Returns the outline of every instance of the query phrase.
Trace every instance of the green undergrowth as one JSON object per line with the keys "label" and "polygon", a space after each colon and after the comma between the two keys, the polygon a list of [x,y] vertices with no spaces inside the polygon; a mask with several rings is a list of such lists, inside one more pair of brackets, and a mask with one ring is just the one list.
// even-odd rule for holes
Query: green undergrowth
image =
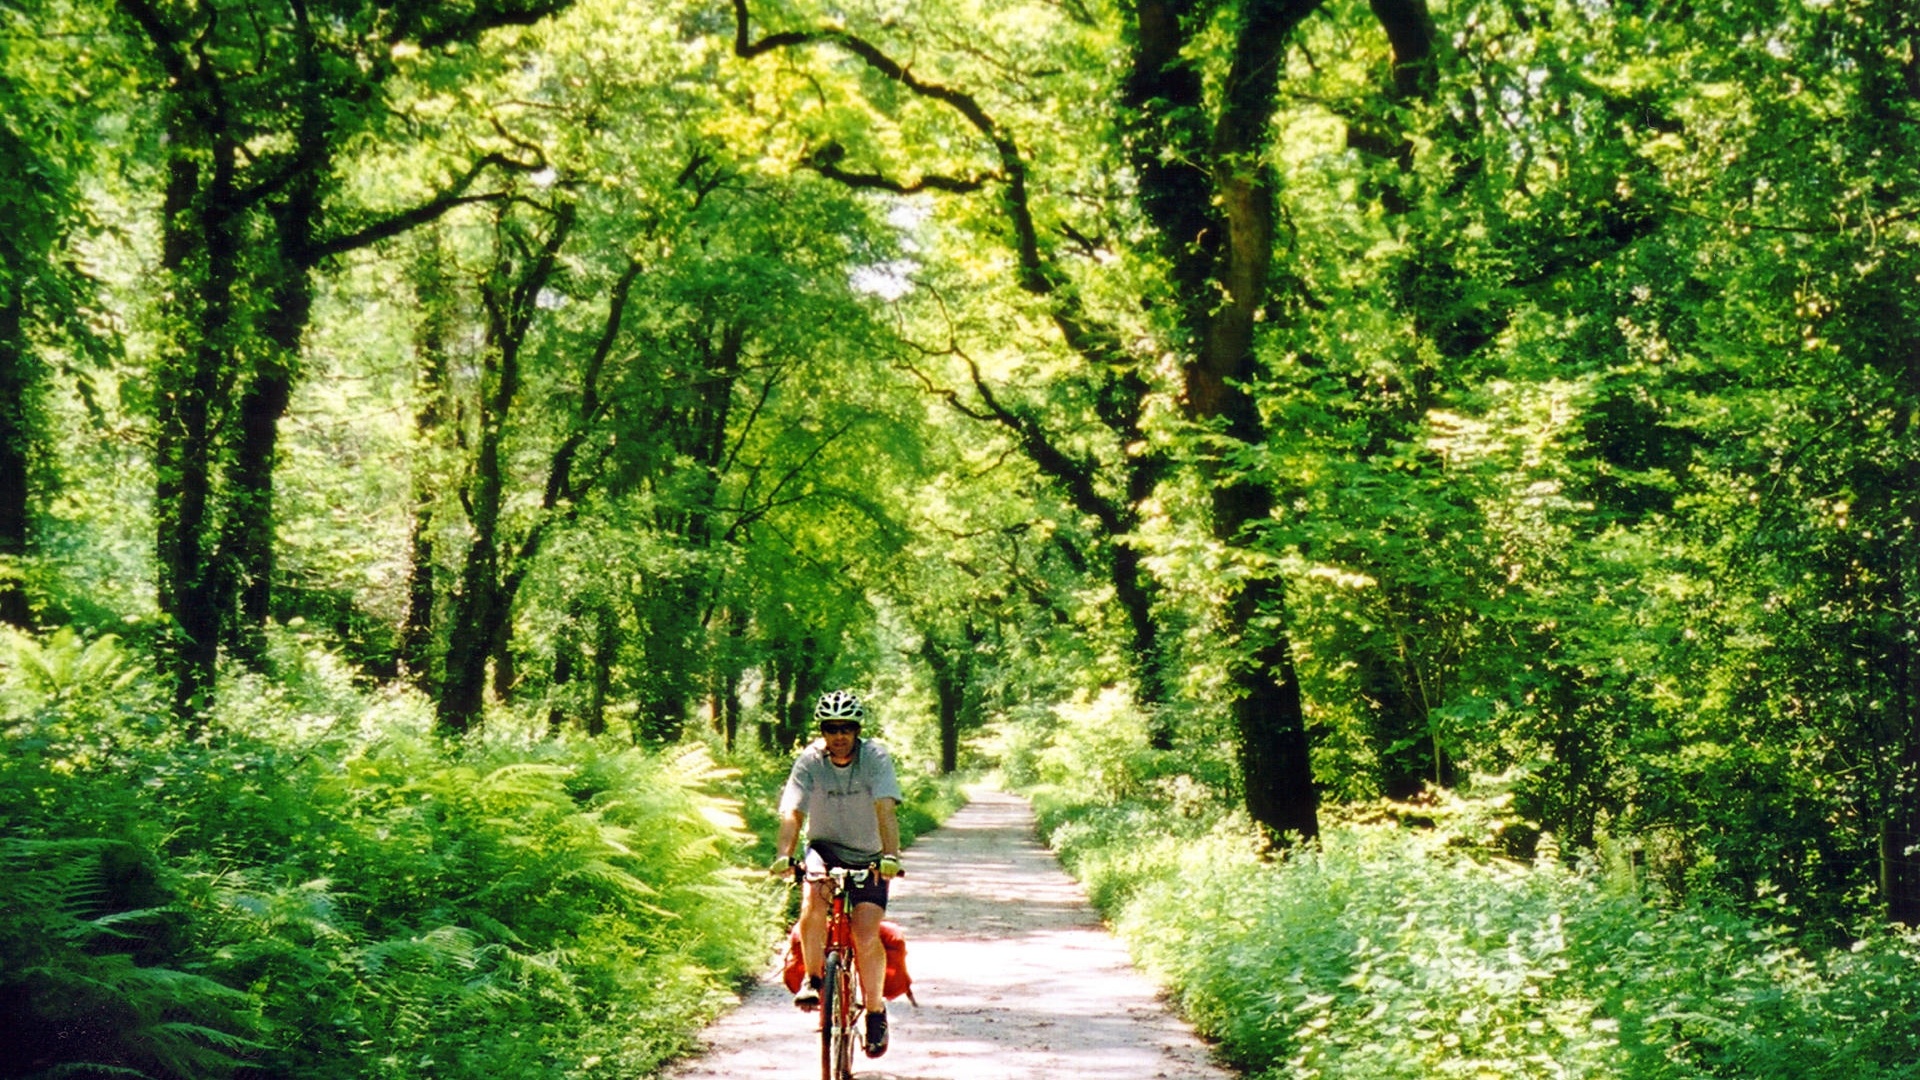
{"label": "green undergrowth", "polygon": [[0,1027],[9,1031],[0,1076],[540,1078],[643,1076],[680,1049],[764,960],[778,925],[778,895],[762,874],[741,868],[755,840],[740,817],[740,778],[697,745],[650,752],[605,741],[549,737],[541,725],[498,713],[480,735],[452,742],[432,735],[428,703],[413,694],[363,691],[332,657],[291,636],[275,639],[275,678],[241,677],[222,689],[227,706],[198,732],[171,723],[143,658],[108,639],[89,643],[65,633],[39,641],[12,634],[0,646],[0,910]]}
{"label": "green undergrowth", "polygon": [[941,776],[923,774],[901,779],[905,800],[898,811],[903,846],[911,844],[917,837],[936,828],[967,802],[966,786],[973,778],[960,774]]}
{"label": "green undergrowth", "polygon": [[1330,826],[1318,847],[1269,862],[1258,858],[1243,819],[1227,813],[1195,814],[1168,799],[1108,800],[1044,789],[1035,793],[1044,831],[1139,958],[1229,1061],[1263,1080],[1380,1080],[1444,1077],[1873,1080],[1920,1077],[1920,935],[1875,933],[1847,949],[1811,951],[1763,920],[1706,907],[1654,904],[1585,871],[1502,859],[1451,824],[1485,817],[1461,802],[1417,829],[1392,820]]}

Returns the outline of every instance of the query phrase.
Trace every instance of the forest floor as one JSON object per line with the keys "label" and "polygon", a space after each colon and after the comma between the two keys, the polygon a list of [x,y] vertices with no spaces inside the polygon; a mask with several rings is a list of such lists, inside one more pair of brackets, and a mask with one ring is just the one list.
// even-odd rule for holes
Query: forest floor
{"label": "forest floor", "polygon": [[[1133,969],[1124,946],[1105,931],[1080,888],[1036,839],[1031,808],[1015,796],[984,789],[940,828],[921,837],[905,855],[908,874],[893,884],[889,916],[905,933],[917,1007],[903,997],[891,1003],[891,1046],[883,1058],[860,1059],[854,1074],[864,1080],[1227,1080],[1232,1074],[1208,1062],[1208,1050],[1157,996],[1154,985]],[[741,1004],[705,1032],[706,1052],[666,1071],[667,1080],[793,1080],[818,1073],[820,1057],[815,1015],[797,1011],[775,972],[751,989]]]}

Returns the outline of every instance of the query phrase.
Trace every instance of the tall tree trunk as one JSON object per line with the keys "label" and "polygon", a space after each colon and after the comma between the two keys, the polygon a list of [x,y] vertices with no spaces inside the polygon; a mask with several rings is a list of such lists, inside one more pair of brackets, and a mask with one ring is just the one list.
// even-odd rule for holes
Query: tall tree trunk
{"label": "tall tree trunk", "polygon": [[812,727],[812,711],[817,700],[825,689],[824,680],[835,658],[823,654],[819,638],[813,634],[808,634],[791,646],[791,677],[780,743],[783,748],[805,740]]}
{"label": "tall tree trunk", "polygon": [[966,708],[966,698],[972,683],[974,653],[984,635],[970,622],[964,629],[961,642],[948,642],[932,631],[923,633],[921,653],[932,675],[937,706],[941,774],[948,775],[957,771],[960,734]]}
{"label": "tall tree trunk", "polygon": [[[1249,815],[1278,841],[1291,836],[1308,841],[1318,835],[1318,795],[1313,781],[1302,696],[1291,643],[1284,582],[1270,571],[1246,575],[1229,601],[1230,623],[1243,654],[1229,670],[1236,697],[1232,705],[1243,792]],[[1267,520],[1272,508],[1271,494],[1263,485],[1236,479],[1218,483],[1213,501],[1214,531],[1221,540],[1236,545],[1249,543],[1249,528]],[[1232,392],[1252,411],[1252,400],[1236,389]]]}
{"label": "tall tree trunk", "polygon": [[487,663],[495,638],[495,623],[503,617],[498,586],[499,556],[497,531],[498,521],[500,471],[496,448],[489,461],[476,463],[474,508],[469,519],[475,533],[468,544],[459,585],[451,601],[444,677],[436,714],[441,727],[453,733],[464,733],[479,718],[484,702],[487,679]]}
{"label": "tall tree trunk", "polygon": [[788,717],[792,699],[795,663],[789,651],[782,649],[774,656],[771,684],[773,688],[772,700],[765,709],[769,719],[761,724],[761,743],[764,750],[777,752],[792,743],[786,733]]}
{"label": "tall tree trunk", "polygon": [[1916,413],[1920,413],[1920,339],[1903,342],[1901,371],[1906,409],[1894,410],[1893,445],[1907,448],[1891,488],[1898,511],[1887,515],[1888,520],[1900,523],[1887,539],[1893,545],[1891,587],[1894,662],[1892,702],[1894,734],[1899,748],[1888,815],[1882,824],[1880,840],[1880,885],[1890,921],[1920,928],[1920,454],[1912,450]]}
{"label": "tall tree trunk", "polygon": [[520,384],[519,351],[522,340],[514,321],[508,286],[496,280],[487,285],[488,328],[482,367],[481,409],[466,501],[471,532],[458,589],[451,602],[444,681],[438,711],[440,726],[455,733],[465,732],[481,715],[487,683],[487,661],[494,653],[510,599],[501,595],[501,515],[506,481],[503,450],[508,418]]}
{"label": "tall tree trunk", "polygon": [[[34,129],[34,122],[23,117],[20,125],[0,123],[0,222],[7,224],[0,236],[0,340],[0,622],[28,629],[33,616],[19,560],[30,553],[33,533],[29,469],[34,460],[38,429],[34,405],[44,365],[27,337],[30,295],[34,282],[55,260],[54,245],[60,242],[62,209],[74,201],[68,191],[49,181],[37,146],[21,135]],[[22,90],[0,73],[0,94],[17,99]]]}
{"label": "tall tree trunk", "polygon": [[[308,266],[320,204],[320,178],[327,165],[324,160],[299,172],[290,182],[287,199],[274,209],[277,231],[276,262],[267,310],[260,324],[266,347],[258,350],[238,405],[239,438],[227,473],[228,508],[219,552],[236,595],[228,603],[231,621],[226,642],[238,658],[256,667],[265,659],[263,630],[272,613],[275,555],[274,471],[277,462],[278,426],[291,401],[294,376],[314,299]],[[308,136],[324,145],[325,133],[321,131]]]}
{"label": "tall tree trunk", "polygon": [[1117,541],[1111,545],[1112,570],[1111,579],[1115,589],[1115,598],[1127,615],[1132,647],[1130,668],[1136,683],[1134,698],[1137,704],[1155,714],[1149,728],[1149,741],[1154,748],[1165,750],[1173,747],[1173,732],[1160,718],[1158,707],[1168,703],[1166,664],[1154,608],[1158,584],[1142,564],[1140,551],[1131,544]]}
{"label": "tall tree trunk", "polygon": [[551,675],[549,685],[548,731],[550,737],[559,735],[571,717],[570,710],[566,706],[581,658],[579,645],[576,637],[580,611],[577,603],[569,603],[566,615],[566,623],[555,637]]}
{"label": "tall tree trunk", "polygon": [[750,613],[743,604],[734,604],[727,609],[725,637],[714,664],[716,687],[716,714],[725,747],[730,751],[735,749],[742,712],[741,686],[743,673],[742,658],[750,625]]}
{"label": "tall tree trunk", "polygon": [[1388,36],[1394,56],[1391,98],[1403,102],[1423,99],[1430,95],[1437,80],[1437,69],[1433,56],[1436,28],[1425,0],[1370,0],[1370,8],[1376,20]]}
{"label": "tall tree trunk", "polygon": [[1249,662],[1236,666],[1231,679],[1239,695],[1233,709],[1245,800],[1250,816],[1275,838],[1296,837],[1307,841],[1318,835],[1318,796],[1313,781],[1301,692],[1289,635],[1281,627],[1285,626],[1284,587],[1276,578],[1266,576],[1249,579],[1233,602],[1234,621],[1244,634],[1255,622],[1270,619],[1277,624],[1263,639],[1249,644]]}
{"label": "tall tree trunk", "polygon": [[[457,734],[468,730],[481,714],[488,682],[488,660],[496,662],[496,689],[502,679],[511,687],[511,618],[517,590],[542,541],[544,524],[533,524],[517,548],[509,549],[501,532],[506,485],[506,442],[522,378],[520,356],[538,312],[540,296],[558,267],[559,256],[576,220],[576,208],[564,203],[553,211],[551,229],[536,250],[528,250],[507,208],[496,223],[499,262],[480,290],[486,325],[475,445],[465,499],[471,532],[459,586],[451,601],[443,686],[436,717],[441,728]],[[564,477],[574,443],[569,439],[557,453],[542,505],[548,510],[566,489]],[[508,252],[525,254],[517,261]]]}
{"label": "tall tree trunk", "polygon": [[[1196,417],[1205,421],[1224,420],[1227,436],[1248,447],[1266,440],[1257,405],[1247,389],[1260,375],[1253,342],[1257,311],[1266,303],[1269,268],[1274,242],[1274,211],[1270,171],[1263,161],[1278,72],[1294,25],[1316,5],[1249,4],[1227,83],[1231,89],[1214,132],[1213,178],[1226,232],[1215,272],[1229,299],[1206,314],[1196,360],[1185,367],[1186,402]],[[1250,662],[1234,665],[1231,678],[1237,694],[1234,710],[1246,802],[1251,817],[1276,836],[1316,837],[1318,796],[1314,787],[1300,689],[1293,656],[1284,585],[1269,568],[1246,576],[1230,603],[1232,630]],[[1273,509],[1272,493],[1256,481],[1223,474],[1221,462],[1210,462],[1214,474],[1213,525],[1216,537],[1232,546],[1250,546]]]}
{"label": "tall tree trunk", "polygon": [[0,622],[24,628],[32,624],[28,598],[15,561],[29,553],[30,535],[28,469],[31,458],[28,400],[32,380],[28,376],[29,355],[24,336],[25,303],[18,281],[0,284],[7,291],[0,298]]}
{"label": "tall tree trunk", "polygon": [[414,340],[414,442],[417,449],[410,479],[412,499],[409,547],[408,601],[399,648],[403,670],[415,686],[432,696],[438,696],[433,666],[434,610],[437,598],[436,562],[432,534],[440,480],[431,462],[440,440],[445,412],[453,317],[453,292],[445,272],[439,230],[429,230],[413,265],[412,284],[418,320]]}
{"label": "tall tree trunk", "polygon": [[297,77],[300,90],[297,140],[300,150],[283,200],[272,208],[276,229],[275,255],[261,329],[267,348],[259,350],[238,404],[240,437],[228,474],[230,508],[220,550],[235,587],[229,643],[241,660],[257,666],[263,659],[263,629],[272,614],[275,556],[274,472],[277,460],[278,426],[291,401],[294,380],[313,303],[311,275],[325,179],[331,175],[334,134],[331,119],[334,103],[328,99],[323,68],[305,3],[294,3],[290,9],[298,29]]}
{"label": "tall tree trunk", "polygon": [[[490,674],[493,696],[496,701],[505,702],[511,699],[519,681],[518,661],[513,651],[513,623],[510,615],[499,620],[495,627],[489,650]],[[512,603],[510,596],[506,603]]]}
{"label": "tall tree trunk", "polygon": [[[1272,179],[1264,160],[1287,46],[1297,25],[1317,8],[1319,0],[1248,0],[1240,5],[1230,68],[1212,114],[1198,73],[1186,57],[1192,5],[1171,0],[1143,0],[1135,5],[1133,68],[1123,94],[1123,123],[1133,135],[1133,164],[1140,181],[1140,202],[1157,233],[1181,307],[1191,358],[1184,368],[1184,405],[1194,419],[1249,447],[1266,439],[1256,403],[1247,391],[1259,374],[1253,330],[1265,304],[1275,236]],[[1313,784],[1304,714],[1287,623],[1284,586],[1271,570],[1259,569],[1242,578],[1222,611],[1241,654],[1231,668],[1240,771],[1249,814],[1271,837],[1316,837],[1318,796]],[[1223,454],[1205,465],[1215,487],[1212,509],[1213,534],[1231,547],[1250,547],[1274,506],[1266,488],[1231,471]]]}
{"label": "tall tree trunk", "polygon": [[277,455],[278,425],[291,399],[292,375],[283,360],[263,350],[247,388],[239,400],[239,437],[227,474],[227,502],[219,554],[235,597],[222,600],[223,611],[230,613],[226,642],[237,658],[256,667],[263,659],[264,639],[261,632],[270,616],[275,550],[273,476]]}
{"label": "tall tree trunk", "polygon": [[594,606],[594,635],[589,698],[584,711],[584,725],[588,736],[597,737],[606,732],[606,706],[611,693],[614,664],[618,647],[618,617],[612,605],[603,600]]}
{"label": "tall tree trunk", "polygon": [[400,636],[399,649],[402,674],[414,685],[431,696],[437,692],[438,681],[433,676],[433,614],[437,594],[434,555],[431,533],[433,494],[419,484],[416,477],[411,524],[409,530],[409,565],[406,614]]}
{"label": "tall tree trunk", "polygon": [[159,607],[172,626],[166,655],[176,717],[193,726],[211,699],[217,668],[223,592],[213,550],[212,480],[217,443],[215,410],[225,397],[234,326],[234,287],[237,277],[238,240],[233,234],[232,190],[235,148],[223,139],[212,139],[209,178],[190,154],[198,134],[177,120],[170,127],[177,155],[169,163],[164,210],[162,266],[170,285],[169,314],[177,326],[192,327],[158,360],[156,428],[156,545]]}
{"label": "tall tree trunk", "polygon": [[721,727],[725,748],[730,752],[735,751],[743,708],[740,690],[740,674],[737,670],[726,673],[723,683],[721,701]]}
{"label": "tall tree trunk", "polygon": [[487,348],[483,379],[487,385],[467,501],[471,532],[458,589],[452,598],[442,692],[437,710],[441,727],[457,733],[466,731],[480,716],[487,684],[487,660],[494,652],[500,623],[508,617],[500,587],[500,520],[505,484],[502,449],[506,414],[518,388],[518,340],[500,340],[497,325]]}
{"label": "tall tree trunk", "polygon": [[[1250,391],[1259,376],[1255,328],[1267,304],[1275,234],[1274,180],[1266,159],[1288,45],[1297,26],[1318,8],[1320,0],[1245,0],[1238,4],[1229,69],[1212,106],[1188,54],[1191,34],[1198,30],[1195,5],[1181,0],[1140,0],[1134,6],[1132,70],[1122,95],[1122,126],[1129,132],[1142,207],[1157,231],[1179,302],[1191,357],[1184,369],[1184,405],[1192,417],[1244,447],[1262,444],[1268,436]],[[1223,610],[1242,654],[1231,668],[1240,767],[1249,813],[1271,836],[1317,836],[1317,805],[1301,693],[1291,644],[1284,583],[1262,567],[1243,577]],[[1215,486],[1211,520],[1215,537],[1234,549],[1252,547],[1274,508],[1272,492],[1232,472],[1225,452],[1202,464]],[[1395,96],[1410,98],[1430,87],[1433,31],[1423,0],[1375,0],[1374,9],[1395,50]]]}

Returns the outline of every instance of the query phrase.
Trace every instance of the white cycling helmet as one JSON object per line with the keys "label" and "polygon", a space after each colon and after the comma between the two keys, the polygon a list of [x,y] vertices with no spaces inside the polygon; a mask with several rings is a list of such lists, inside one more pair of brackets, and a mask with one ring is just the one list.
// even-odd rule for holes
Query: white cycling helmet
{"label": "white cycling helmet", "polygon": [[815,719],[821,721],[834,721],[851,722],[857,725],[864,721],[865,711],[860,701],[852,692],[845,690],[834,690],[823,694],[819,699],[814,710]]}

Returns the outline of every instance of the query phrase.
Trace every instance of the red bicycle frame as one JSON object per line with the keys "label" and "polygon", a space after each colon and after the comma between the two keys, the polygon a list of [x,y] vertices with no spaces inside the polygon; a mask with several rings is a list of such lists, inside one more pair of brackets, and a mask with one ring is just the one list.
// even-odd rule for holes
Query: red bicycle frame
{"label": "red bicycle frame", "polygon": [[816,855],[809,854],[804,871],[795,871],[805,884],[820,888],[828,906],[823,983],[821,989],[821,1080],[850,1080],[857,1025],[865,1010],[860,983],[858,959],[848,901],[848,885],[862,883],[874,869],[827,868]]}

